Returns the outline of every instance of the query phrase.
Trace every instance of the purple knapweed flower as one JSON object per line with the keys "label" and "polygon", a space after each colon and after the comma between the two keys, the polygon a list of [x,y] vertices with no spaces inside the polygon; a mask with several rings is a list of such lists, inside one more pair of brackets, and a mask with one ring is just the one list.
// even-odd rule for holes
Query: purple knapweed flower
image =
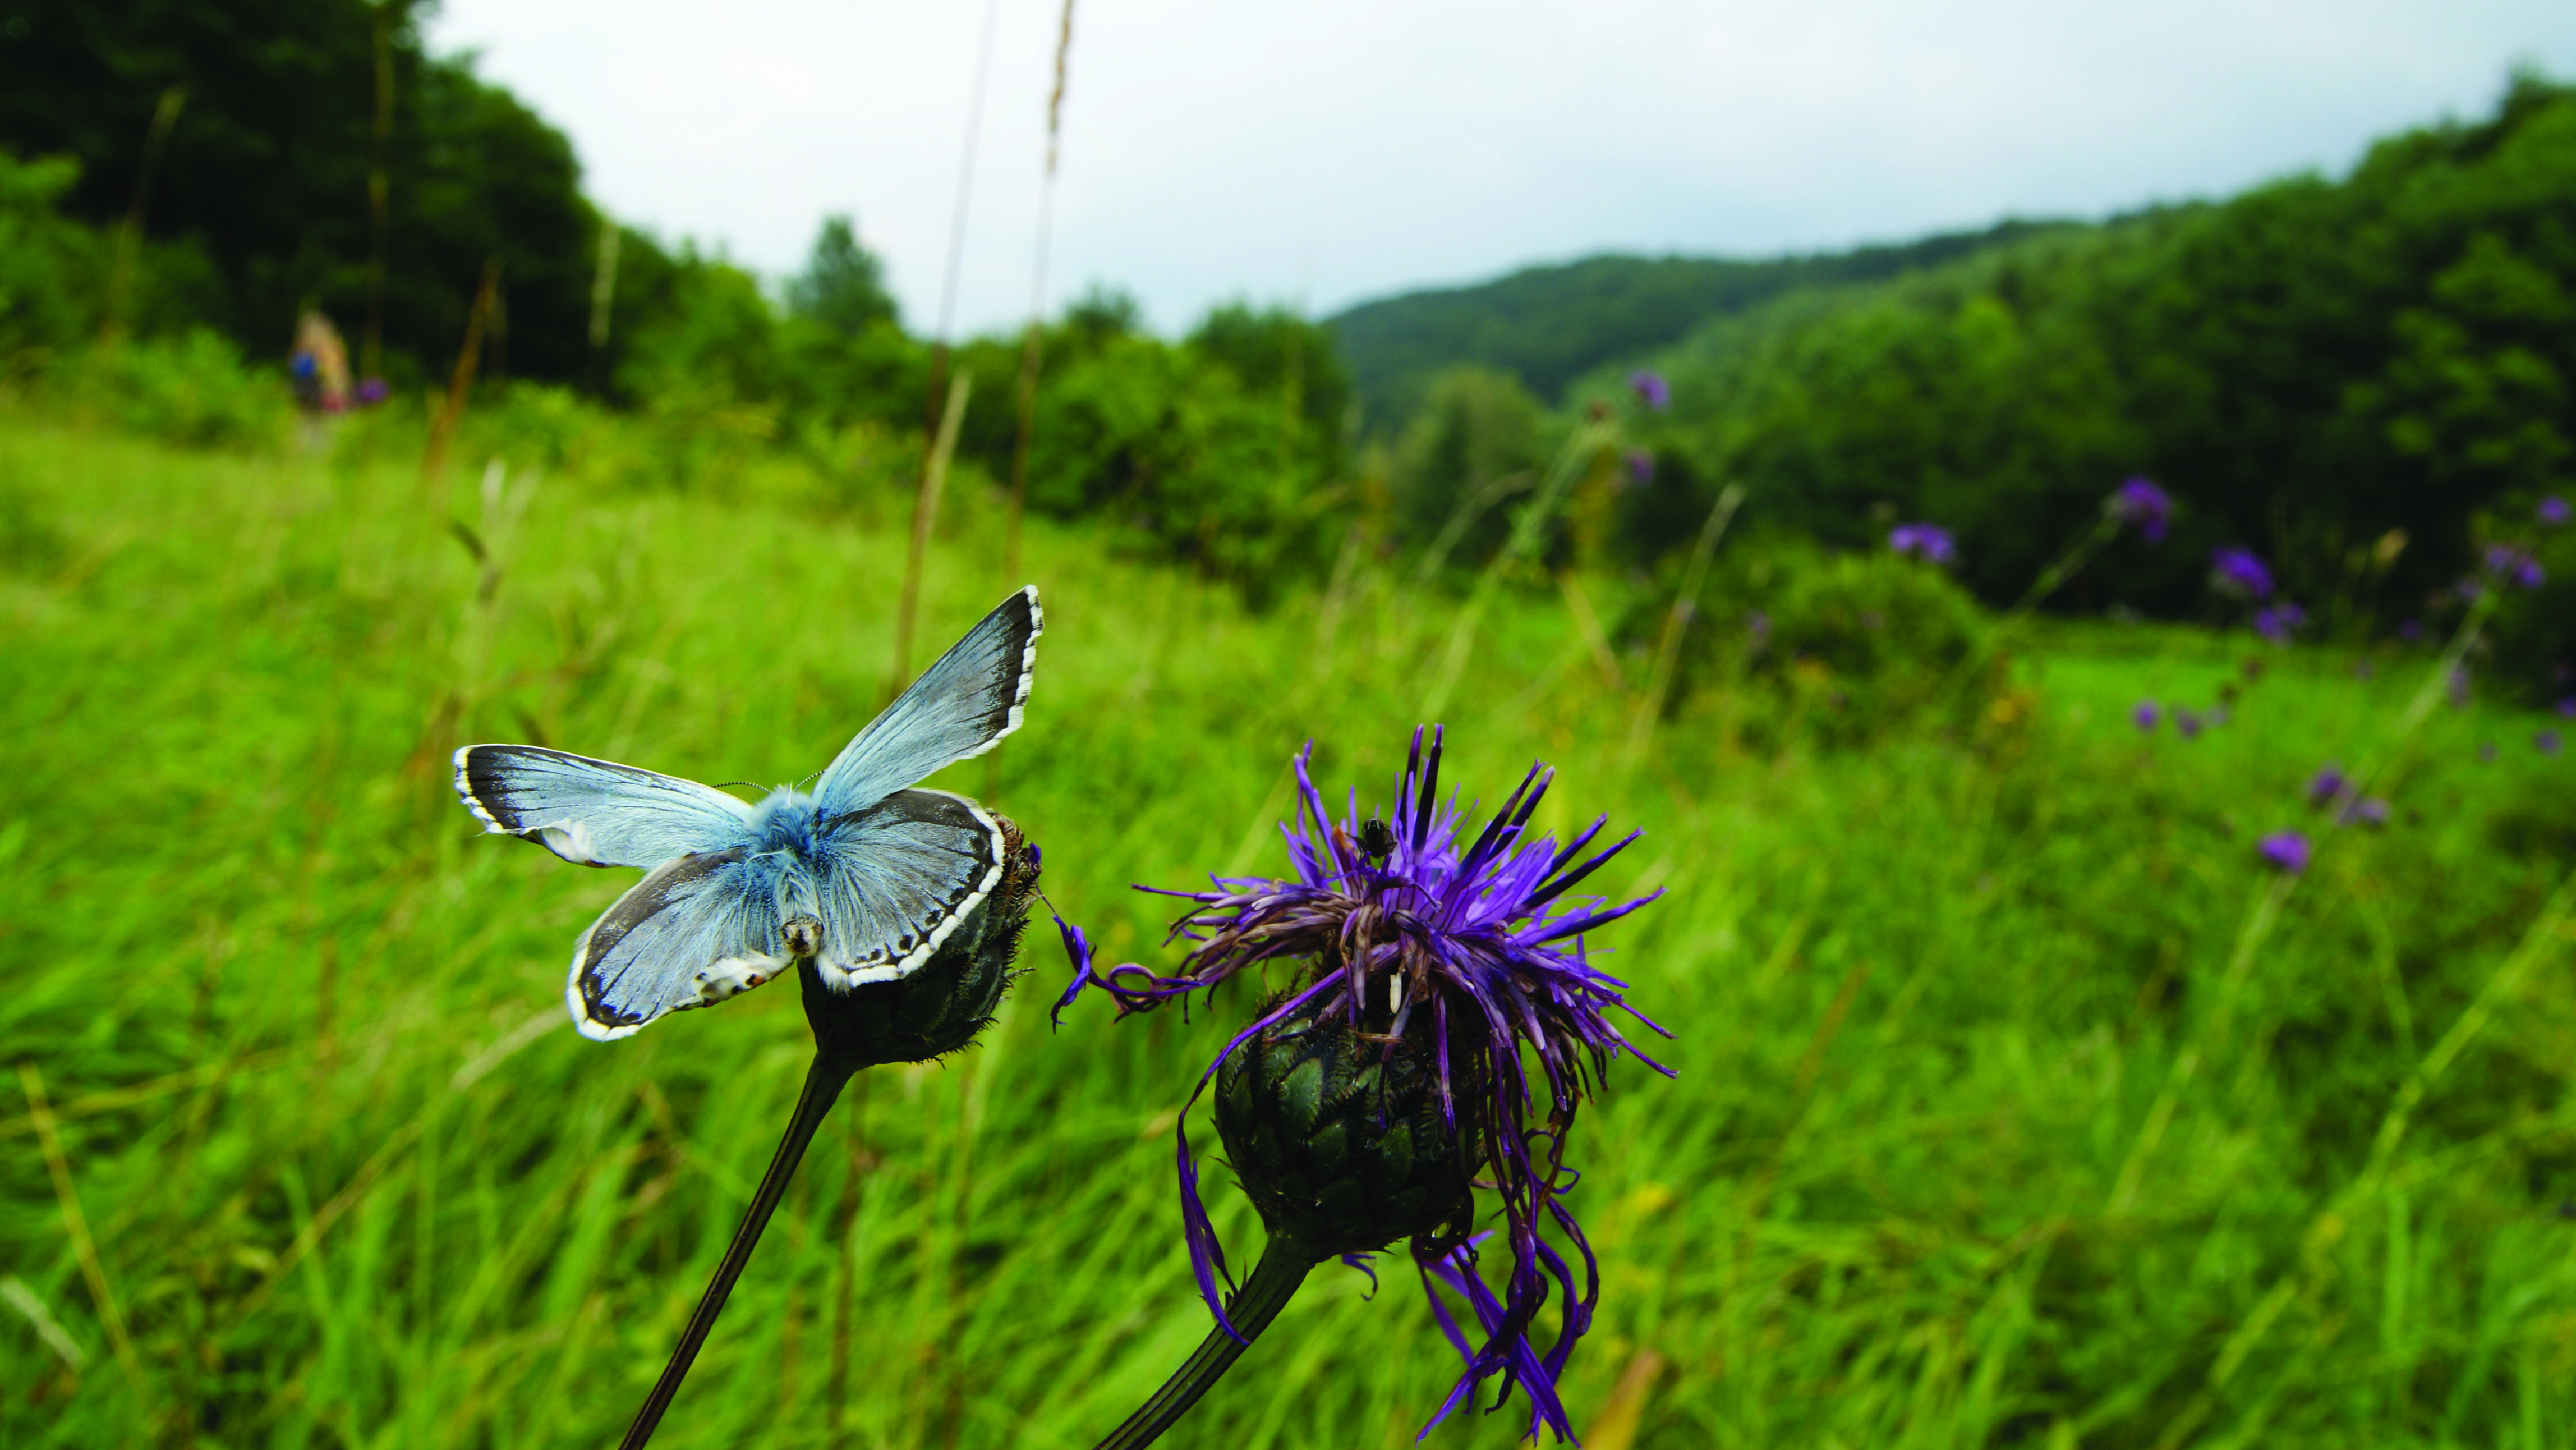
{"label": "purple knapweed flower", "polygon": [[2154,700],[2142,700],[2133,709],[2131,716],[2133,722],[2140,731],[2152,733],[2157,727],[2163,715],[2159,706]]}
{"label": "purple knapweed flower", "polygon": [[2281,831],[2263,837],[2258,843],[2258,852],[2264,862],[2282,873],[2294,875],[2304,872],[2312,858],[2312,848],[2305,836],[2297,831]]}
{"label": "purple knapweed flower", "polygon": [[1628,478],[1631,486],[1643,486],[1651,483],[1655,473],[1655,461],[1652,452],[1641,448],[1629,451],[1625,459]]}
{"label": "purple knapweed flower", "polygon": [[1948,565],[1956,560],[1955,541],[1946,529],[1927,523],[1898,524],[1889,535],[1889,547],[1899,555],[1914,557],[1935,565]]}
{"label": "purple knapweed flower", "polygon": [[355,394],[356,403],[363,408],[383,403],[390,393],[385,380],[379,377],[367,377],[358,383]]}
{"label": "purple knapweed flower", "polygon": [[2569,503],[2564,497],[2554,495],[2541,498],[2535,509],[2535,517],[2542,526],[2552,528],[2564,526],[2570,521],[2572,511]]}
{"label": "purple knapweed flower", "polygon": [[[1088,986],[1106,991],[1126,1014],[1254,972],[1286,987],[1215,1055],[1190,1099],[1217,1083],[1217,1116],[1237,1174],[1261,1208],[1272,1246],[1235,1301],[1240,1308],[1285,1242],[1312,1264],[1380,1249],[1406,1234],[1441,1328],[1466,1362],[1434,1425],[1492,1376],[1530,1393],[1532,1424],[1574,1438],[1555,1385],[1594,1312],[1599,1287],[1591,1250],[1565,1199],[1577,1180],[1563,1158],[1578,1106],[1623,1053],[1670,1075],[1638,1051],[1613,1018],[1622,1014],[1661,1034],[1623,999],[1624,984],[1594,966],[1589,936],[1663,893],[1619,902],[1568,893],[1638,837],[1636,831],[1589,855],[1606,817],[1561,844],[1529,828],[1554,771],[1538,764],[1469,842],[1465,808],[1438,795],[1442,732],[1417,730],[1388,818],[1360,818],[1356,791],[1338,822],[1307,774],[1312,745],[1293,759],[1301,809],[1283,827],[1292,878],[1212,878],[1209,891],[1155,891],[1191,903],[1171,934],[1195,944],[1172,977],[1129,963],[1100,972],[1077,928],[1063,928],[1077,973],[1059,1008]],[[1297,1206],[1263,1196],[1264,1146],[1315,1131],[1274,1124],[1255,1078],[1280,1061],[1290,1088],[1316,1055],[1310,1044],[1326,1033],[1344,1033],[1360,1069],[1326,1068],[1297,1115],[1338,1112],[1327,1084],[1382,1064],[1383,1082],[1410,1084],[1418,1106],[1371,1107],[1333,1134],[1331,1153],[1359,1156],[1359,1141],[1413,1123],[1405,1164],[1451,1165],[1457,1198],[1429,1220],[1396,1226],[1348,1180],[1350,1205],[1318,1209],[1311,1183]],[[1185,1237],[1198,1283],[1224,1334],[1242,1339],[1218,1290],[1227,1263],[1200,1196],[1184,1127],[1177,1148]],[[1499,1197],[1508,1271],[1498,1296],[1479,1273],[1467,1178]],[[1472,1345],[1441,1296],[1443,1286],[1468,1301],[1484,1339]],[[1562,1301],[1557,1336],[1542,1350],[1535,1319],[1552,1293]],[[1580,1291],[1570,1261],[1541,1231],[1553,1233],[1582,1260]],[[1229,1110],[1256,1125],[1238,1142]],[[1296,1148],[1311,1162],[1321,1136]],[[1446,1132],[1448,1147],[1421,1138]]]}
{"label": "purple knapweed flower", "polygon": [[2268,599],[2274,588],[2273,576],[2260,559],[2249,550],[2233,546],[2222,546],[2211,553],[2212,583],[2220,592],[2258,601]]}
{"label": "purple knapweed flower", "polygon": [[2420,642],[2426,631],[2420,619],[2409,617],[2401,622],[2398,631],[2398,635],[2401,641],[2408,643]]}
{"label": "purple knapweed flower", "polygon": [[1668,381],[1657,371],[1640,369],[1631,373],[1628,381],[1632,392],[1652,411],[1662,411],[1670,407],[1671,393]]}
{"label": "purple knapweed flower", "polygon": [[2277,604],[2256,609],[2252,619],[2252,626],[2259,635],[2276,644],[2288,644],[2307,619],[2305,611],[2294,602],[2283,600]]}
{"label": "purple knapweed flower", "polygon": [[2561,752],[2563,741],[2559,731],[2551,728],[2544,728],[2535,734],[2534,743],[2539,753],[2545,756],[2556,756]]}
{"label": "purple knapweed flower", "polygon": [[2484,563],[2489,573],[2507,583],[2527,590],[2540,588],[2546,581],[2546,570],[2528,551],[2514,545],[2496,544],[2485,550]]}
{"label": "purple knapweed flower", "polygon": [[2336,764],[2329,763],[2318,771],[2308,784],[2307,793],[2312,806],[2322,806],[2344,793],[2349,783],[2347,778]]}
{"label": "purple knapweed flower", "polygon": [[2576,696],[2561,698],[2556,705],[2556,712],[2561,718],[2576,719]]}
{"label": "purple knapweed flower", "polygon": [[2172,513],[2172,500],[2169,494],[2150,480],[2140,476],[2125,480],[2107,501],[2106,508],[2121,525],[2135,528],[2146,542],[2157,543],[2166,538]]}
{"label": "purple knapweed flower", "polygon": [[2338,825],[2383,828],[2390,818],[2391,808],[2385,799],[2377,797],[2363,797],[2350,802],[2338,813]]}
{"label": "purple knapweed flower", "polygon": [[2203,729],[2203,721],[2200,715],[2190,710],[2177,706],[2171,713],[2178,734],[2185,739],[2196,739]]}

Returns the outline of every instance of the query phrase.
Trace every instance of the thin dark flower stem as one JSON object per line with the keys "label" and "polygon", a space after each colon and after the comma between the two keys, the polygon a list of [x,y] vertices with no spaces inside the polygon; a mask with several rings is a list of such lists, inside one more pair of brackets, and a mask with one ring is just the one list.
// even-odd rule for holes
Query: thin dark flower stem
{"label": "thin dark flower stem", "polygon": [[1275,1318],[1320,1261],[1306,1246],[1288,1238],[1272,1237],[1254,1270],[1227,1304],[1227,1315],[1243,1338],[1230,1335],[1222,1325],[1214,1328],[1191,1356],[1137,1411],[1100,1443],[1096,1450],[1142,1450],[1185,1414]]}
{"label": "thin dark flower stem", "polygon": [[621,1450],[639,1450],[647,1443],[688,1372],[811,1141],[853,1073],[853,1067],[819,1052],[811,1067],[783,1138],[734,1238],[664,1370],[621,1443]]}

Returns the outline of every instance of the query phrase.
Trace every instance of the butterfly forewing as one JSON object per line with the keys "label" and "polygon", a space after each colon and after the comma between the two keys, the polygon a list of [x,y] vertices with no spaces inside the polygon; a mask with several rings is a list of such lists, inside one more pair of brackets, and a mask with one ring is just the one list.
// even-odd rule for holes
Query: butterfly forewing
{"label": "butterfly forewing", "polygon": [[817,883],[824,947],[815,964],[826,985],[837,988],[902,977],[919,968],[1000,882],[1005,844],[1000,824],[976,803],[946,792],[907,788],[896,791],[863,810],[833,821],[825,831],[826,855]]}
{"label": "butterfly forewing", "polygon": [[1020,726],[1033,675],[1036,639],[1043,633],[1043,617],[1034,585],[1013,594],[981,620],[845,747],[822,775],[815,792],[819,810],[827,819],[856,812],[956,761],[983,753]]}
{"label": "butterfly forewing", "polygon": [[532,746],[486,744],[460,748],[455,755],[455,789],[491,832],[520,835],[577,864],[652,868],[689,853],[719,852],[748,844],[751,807],[732,796],[695,782],[634,767]]}
{"label": "butterfly forewing", "polygon": [[576,945],[566,998],[582,1034],[601,1041],[627,1036],[660,1015],[719,1002],[770,979],[788,965],[770,885],[740,849],[684,855],[655,869],[603,913]]}

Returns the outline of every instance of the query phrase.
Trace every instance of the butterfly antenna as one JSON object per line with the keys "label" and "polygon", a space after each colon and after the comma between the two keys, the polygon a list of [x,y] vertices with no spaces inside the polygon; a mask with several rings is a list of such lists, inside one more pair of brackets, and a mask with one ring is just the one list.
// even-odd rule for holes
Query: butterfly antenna
{"label": "butterfly antenna", "polygon": [[643,1450],[689,1370],[810,1143],[854,1071],[853,1066],[818,1051],[776,1153],[735,1236],[663,1372],[621,1442],[621,1450]]}

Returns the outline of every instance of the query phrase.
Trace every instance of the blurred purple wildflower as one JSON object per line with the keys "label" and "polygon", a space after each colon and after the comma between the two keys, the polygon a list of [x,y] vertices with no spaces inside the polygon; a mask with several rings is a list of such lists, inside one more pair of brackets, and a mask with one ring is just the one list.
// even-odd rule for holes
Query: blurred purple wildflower
{"label": "blurred purple wildflower", "polygon": [[2472,677],[2466,665],[2454,665],[2446,679],[2446,692],[2450,703],[2456,708],[2464,708],[2470,703],[2472,695]]}
{"label": "blurred purple wildflower", "polygon": [[[1563,846],[1528,829],[1555,772],[1539,763],[1463,850],[1458,839],[1466,809],[1437,797],[1443,732],[1417,730],[1389,819],[1362,821],[1355,790],[1337,823],[1308,775],[1311,744],[1293,760],[1301,809],[1282,827],[1295,879],[1211,877],[1210,891],[1146,889],[1193,903],[1171,932],[1195,943],[1175,976],[1161,977],[1132,962],[1099,973],[1079,929],[1062,929],[1077,974],[1059,1009],[1089,985],[1109,993],[1125,1015],[1277,963],[1302,965],[1288,994],[1227,1043],[1199,1079],[1202,1090],[1236,1049],[1290,1016],[1346,1013],[1355,1030],[1373,1001],[1392,1014],[1384,1029],[1390,1052],[1411,1033],[1437,1045],[1433,1092],[1479,1170],[1478,1183],[1500,1194],[1511,1261],[1505,1291],[1498,1300],[1476,1272],[1476,1237],[1416,1236],[1411,1249],[1436,1314],[1467,1366],[1432,1425],[1494,1374],[1530,1392],[1533,1436],[1542,1422],[1570,1441],[1573,1430],[1554,1387],[1576,1342],[1589,1327],[1599,1291],[1591,1248],[1563,1199],[1579,1178],[1562,1161],[1577,1107],[1623,1052],[1669,1077],[1619,1030],[1614,1012],[1664,1033],[1624,1001],[1624,984],[1592,966],[1585,936],[1660,897],[1661,890],[1621,903],[1566,894],[1641,835],[1634,831],[1576,863],[1604,831],[1604,816]],[[1176,1134],[1185,1236],[1200,1289],[1219,1322],[1229,1328],[1218,1286],[1225,1258],[1198,1192],[1184,1124]],[[1436,1292],[1443,1283],[1474,1306],[1486,1342],[1471,1347]],[[1564,1299],[1559,1336],[1543,1355],[1532,1342],[1534,1320],[1552,1290]],[[1585,1282],[1578,1296],[1569,1262],[1539,1236],[1549,1223],[1582,1255]],[[1524,1062],[1536,1059],[1548,1101],[1541,1109]]]}
{"label": "blurred purple wildflower", "polygon": [[2489,573],[2506,582],[2526,590],[2539,588],[2546,580],[2545,568],[2527,551],[2514,545],[2494,544],[2485,551],[2484,564]]}
{"label": "blurred purple wildflower", "polygon": [[2498,757],[2498,747],[2493,741],[2480,743],[2478,751],[2479,760],[2483,763],[2493,763]]}
{"label": "blurred purple wildflower", "polygon": [[2121,525],[2136,528],[2142,539],[2150,543],[2162,542],[2168,532],[2172,511],[2172,500],[2169,494],[2150,480],[2140,476],[2125,480],[2108,500],[2107,508]]}
{"label": "blurred purple wildflower", "polygon": [[386,381],[379,377],[367,377],[358,383],[355,394],[356,401],[361,407],[379,405],[390,395]]}
{"label": "blurred purple wildflower", "polygon": [[2296,831],[2281,831],[2263,837],[2258,844],[2258,852],[2265,863],[2286,874],[2296,875],[2305,871],[2312,857],[2312,847],[2304,835]]}
{"label": "blurred purple wildflower", "polygon": [[2563,743],[2560,732],[2553,728],[2544,728],[2535,735],[2534,744],[2539,753],[2545,756],[2557,756],[2561,751]]}
{"label": "blurred purple wildflower", "polygon": [[2338,815],[2338,824],[2346,826],[2360,825],[2374,828],[2385,827],[2390,817],[2390,805],[2384,798],[2364,797],[2348,803]]}
{"label": "blurred purple wildflower", "polygon": [[2569,503],[2564,497],[2554,495],[2541,498],[2535,510],[2535,516],[2541,525],[2552,528],[2564,526],[2570,521],[2572,511]]}
{"label": "blurred purple wildflower", "polygon": [[1956,560],[1955,541],[1946,529],[1927,523],[1898,524],[1889,535],[1889,547],[1899,555],[1915,557],[1934,565],[1948,565]]}
{"label": "blurred purple wildflower", "polygon": [[2163,714],[2154,700],[2142,700],[2136,705],[2131,713],[2132,721],[2140,731],[2152,733],[2156,729]]}
{"label": "blurred purple wildflower", "polygon": [[2174,723],[2178,734],[2185,739],[2197,738],[2203,727],[2203,721],[2196,712],[2177,706],[2172,712]]}
{"label": "blurred purple wildflower", "polygon": [[2258,634],[2276,644],[2288,644],[2307,619],[2305,612],[2299,605],[2285,599],[2277,604],[2258,608],[2253,615],[2252,626]]}
{"label": "blurred purple wildflower", "polygon": [[2337,765],[2329,763],[2318,771],[2306,788],[2311,805],[2323,806],[2345,792],[2349,781]]}
{"label": "blurred purple wildflower", "polygon": [[1629,386],[1636,395],[1651,411],[1662,411],[1670,407],[1671,393],[1668,381],[1659,372],[1643,369],[1632,372],[1629,378]]}
{"label": "blurred purple wildflower", "polygon": [[2561,718],[2576,719],[2576,696],[2560,698],[2556,705],[2556,712]]}
{"label": "blurred purple wildflower", "polygon": [[1772,622],[1767,613],[1755,609],[1747,614],[1745,622],[1749,647],[1756,651],[1764,649],[1769,643],[1772,632]]}
{"label": "blurred purple wildflower", "polygon": [[2406,643],[2420,642],[2426,632],[2420,619],[2410,617],[2401,622],[2398,631],[2399,638]]}
{"label": "blurred purple wildflower", "polygon": [[2274,588],[2273,576],[2261,560],[2249,550],[2233,546],[2222,546],[2211,553],[2212,583],[2220,592],[2258,601],[2268,599]]}
{"label": "blurred purple wildflower", "polygon": [[1632,449],[1626,456],[1626,469],[1631,486],[1643,486],[1651,483],[1655,473],[1655,462],[1653,454],[1648,449]]}

